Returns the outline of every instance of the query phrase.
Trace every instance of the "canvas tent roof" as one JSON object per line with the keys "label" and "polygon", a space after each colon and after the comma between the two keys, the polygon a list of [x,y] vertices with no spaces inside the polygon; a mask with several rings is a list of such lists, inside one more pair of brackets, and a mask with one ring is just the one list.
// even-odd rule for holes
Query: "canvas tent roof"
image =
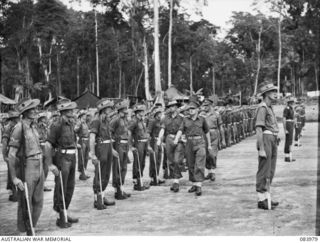
{"label": "canvas tent roof", "polygon": [[101,99],[89,90],[86,90],[79,96],[72,101],[76,102],[78,107],[76,108],[80,109],[95,108],[96,106],[97,101]]}
{"label": "canvas tent roof", "polygon": [[3,103],[9,105],[13,105],[17,103],[13,100],[1,94],[0,95],[0,103]]}
{"label": "canvas tent roof", "polygon": [[165,93],[166,98],[170,100],[174,99],[179,100],[187,100],[189,99],[188,96],[185,95],[179,91],[173,86],[172,86],[166,90]]}

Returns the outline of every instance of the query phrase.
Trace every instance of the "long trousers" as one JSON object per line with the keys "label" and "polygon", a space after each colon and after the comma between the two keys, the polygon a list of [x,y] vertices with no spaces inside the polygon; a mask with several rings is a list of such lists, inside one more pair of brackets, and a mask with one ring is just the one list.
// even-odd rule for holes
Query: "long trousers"
{"label": "long trousers", "polygon": [[302,131],[301,123],[298,123],[295,127],[295,140],[297,143],[300,138],[301,136],[301,129]]}
{"label": "long trousers", "polygon": [[167,136],[166,139],[166,147],[167,159],[169,163],[169,167],[173,168],[171,169],[173,173],[171,178],[174,179],[179,179],[182,177],[181,170],[181,164],[183,163],[184,153],[184,146],[182,142],[178,142],[178,143],[176,146],[174,143],[174,138]]}
{"label": "long trousers", "polygon": [[137,149],[137,151],[133,152],[134,157],[133,168],[133,179],[139,179],[143,177],[143,173],[145,166],[145,161],[147,153],[148,147],[148,142],[138,142],[140,141],[136,142],[135,146]]}
{"label": "long trousers", "polygon": [[100,184],[99,169],[99,165],[100,163],[101,181],[101,185],[102,191],[104,191],[108,185],[111,173],[111,170],[113,165],[112,144],[110,143],[98,143],[96,146],[96,155],[98,159],[100,162],[99,164],[95,166],[95,173],[93,181],[93,190],[95,194],[99,192],[100,192]]}
{"label": "long trousers", "polygon": [[266,158],[262,157],[259,157],[258,160],[259,164],[258,165],[258,170],[256,176],[256,191],[262,193],[266,192],[267,190],[267,179],[270,179],[270,185],[272,181],[275,173],[277,156],[277,136],[267,134],[263,134],[263,139],[264,147],[266,154]]}
{"label": "long trousers", "polygon": [[205,173],[206,156],[205,141],[202,137],[201,139],[188,139],[186,145],[186,155],[189,171],[189,180],[192,182],[200,182],[204,181],[205,177],[204,175]]}
{"label": "long trousers", "polygon": [[115,150],[118,152],[119,156],[119,160],[118,162],[118,158],[114,158],[113,169],[113,178],[112,183],[113,187],[117,188],[124,184],[126,175],[127,174],[128,154],[128,143],[123,143],[117,142],[115,145]]}
{"label": "long trousers", "polygon": [[[32,220],[34,228],[36,226],[42,211],[43,205],[43,199],[44,179],[44,175],[42,162],[42,158],[31,157],[26,160],[25,175],[25,182],[27,183],[28,191],[28,197],[29,201]],[[25,232],[31,226],[27,224],[24,215],[28,214],[27,213],[27,208],[22,205],[26,205],[25,201],[25,191],[18,190],[18,201],[17,224],[19,232]]]}
{"label": "long trousers", "polygon": [[89,153],[89,139],[81,139],[80,145],[81,143],[81,147],[82,148],[78,149],[78,171],[82,173],[86,170],[88,161]]}
{"label": "long trousers", "polygon": [[76,159],[75,154],[66,154],[58,152],[57,152],[55,156],[54,162],[57,167],[61,172],[62,176],[63,185],[61,185],[60,178],[60,176],[56,176],[55,178],[54,199],[54,203],[53,208],[57,213],[62,212],[60,211],[64,209],[63,207],[63,203],[62,192],[61,186],[63,186],[63,188],[66,208],[67,210],[71,202],[75,186],[75,173]]}
{"label": "long trousers", "polygon": [[212,150],[208,150],[207,147],[207,140],[206,143],[206,168],[209,169],[215,169],[217,166],[217,158],[218,150],[219,134],[218,129],[210,129],[210,133],[211,143]]}
{"label": "long trousers", "polygon": [[285,154],[289,154],[291,152],[291,148],[293,141],[293,135],[294,129],[293,122],[286,122],[286,131],[287,129],[288,133],[286,133],[285,139],[285,143],[284,152]]}
{"label": "long trousers", "polygon": [[154,151],[149,154],[150,156],[149,176],[149,177],[155,179],[158,177],[160,173],[159,172],[161,164],[161,146],[159,146],[156,144],[156,140],[152,139],[150,145]]}

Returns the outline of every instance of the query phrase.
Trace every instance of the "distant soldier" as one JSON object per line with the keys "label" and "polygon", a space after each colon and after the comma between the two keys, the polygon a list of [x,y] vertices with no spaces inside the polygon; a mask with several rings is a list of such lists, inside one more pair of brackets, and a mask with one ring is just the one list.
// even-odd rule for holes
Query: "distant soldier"
{"label": "distant soldier", "polygon": [[[10,137],[8,158],[10,173],[12,177],[13,184],[19,189],[18,194],[18,230],[21,232],[27,232],[27,235],[32,235],[33,227],[36,227],[38,221],[42,211],[43,205],[44,176],[42,151],[40,146],[39,135],[36,128],[36,123],[37,113],[36,108],[40,102],[38,99],[22,99],[17,106],[17,109],[22,116],[22,120],[16,124]],[[28,195],[25,192],[27,189]]]}
{"label": "distant soldier", "polygon": [[152,186],[156,186],[162,183],[164,183],[164,181],[159,179],[161,161],[162,151],[161,146],[157,146],[158,136],[161,129],[161,124],[162,108],[156,108],[152,113],[153,117],[149,121],[147,128],[150,138],[150,160],[149,171],[149,175],[152,180],[150,184]]}
{"label": "distant soldier", "polygon": [[47,140],[45,147],[45,159],[50,171],[55,175],[55,183],[53,203],[53,209],[59,214],[59,218],[56,221],[56,225],[61,228],[67,228],[72,226],[72,223],[77,223],[79,220],[70,216],[68,212],[67,216],[65,211],[67,211],[71,202],[75,186],[76,156],[77,151],[76,136],[74,129],[74,115],[73,113],[77,106],[76,102],[72,102],[65,100],[67,101],[61,101],[57,104],[57,108],[61,115],[52,123],[49,129]]}
{"label": "distant soldier", "polygon": [[112,135],[115,140],[114,147],[117,152],[118,152],[119,156],[114,162],[113,169],[113,186],[116,190],[115,195],[115,199],[119,200],[123,200],[128,198],[132,195],[122,190],[124,189],[120,188],[124,185],[127,172],[128,156],[129,147],[128,140],[129,136],[128,131],[128,110],[129,102],[125,100],[115,105],[118,112],[118,116],[111,120],[110,125]]}
{"label": "distant soldier", "polygon": [[207,138],[208,143],[207,147],[209,151],[212,150],[209,129],[208,125],[206,121],[203,117],[198,117],[198,110],[199,104],[194,100],[190,99],[188,107],[190,117],[185,117],[179,127],[179,130],[176,135],[173,144],[177,145],[183,132],[185,134],[187,139],[186,150],[187,164],[188,162],[189,180],[194,184],[187,192],[191,193],[195,192],[196,196],[201,196],[202,192],[202,183],[205,178],[206,149],[204,134]]}
{"label": "distant soldier", "polygon": [[[47,139],[48,129],[48,121],[47,114],[44,112],[43,112],[38,115],[37,129],[38,129],[40,144],[42,151],[43,156],[45,153],[45,143]],[[43,165],[45,180],[47,179],[49,169],[47,164],[44,161]],[[44,191],[51,191],[51,189],[45,186],[44,187]],[[44,160],[44,155],[43,158]]]}
{"label": "distant soldier", "polygon": [[133,109],[135,115],[129,123],[128,129],[129,133],[129,150],[133,151],[134,160],[133,165],[133,176],[134,190],[141,191],[145,191],[143,190],[149,189],[149,186],[143,184],[142,177],[143,179],[143,174],[145,166],[145,161],[148,150],[149,135],[148,135],[146,126],[144,122],[144,119],[146,107],[143,105],[136,105]]}
{"label": "distant soldier", "polygon": [[81,173],[79,177],[80,180],[86,180],[91,177],[87,175],[86,176],[85,170],[86,172],[87,167],[89,151],[90,150],[89,145],[89,135],[90,135],[89,131],[89,127],[86,121],[86,115],[87,115],[85,111],[81,111],[78,115],[78,120],[75,126],[75,131],[78,136],[79,140],[79,142],[78,142],[80,146],[78,150],[78,171]]}
{"label": "distant soldier", "polygon": [[211,143],[210,141],[211,146],[211,150],[208,149],[208,145],[206,148],[206,167],[208,170],[208,175],[204,178],[207,180],[215,181],[215,174],[214,172],[217,166],[218,145],[219,141],[219,130],[222,130],[222,120],[220,116],[217,112],[214,111],[213,107],[213,103],[214,101],[210,97],[205,101],[204,106],[206,109],[207,113],[205,118],[209,128]]}
{"label": "distant soldier", "polygon": [[278,205],[278,202],[271,202],[267,200],[271,198],[270,193],[270,187],[275,173],[277,156],[278,134],[279,130],[277,122],[276,117],[272,108],[272,102],[277,99],[277,87],[270,82],[262,82],[259,87],[259,92],[263,97],[263,101],[259,105],[256,116],[256,124],[255,124],[257,135],[257,148],[259,157],[258,158],[259,163],[258,167],[258,171],[256,175],[256,190],[258,194],[258,209],[268,209],[268,205],[271,205],[273,207]]}
{"label": "distant soldier", "polygon": [[[95,167],[95,175],[93,180],[94,202],[94,207],[100,210],[106,209],[106,206],[111,206],[115,205],[115,201],[109,201],[106,196],[106,192],[105,190],[109,182],[111,171],[113,164],[113,156],[118,157],[118,153],[113,149],[112,141],[112,137],[110,125],[111,120],[109,115],[113,113],[113,109],[114,103],[106,99],[102,99],[97,102],[97,107],[99,114],[92,122],[90,128],[90,156]],[[104,191],[104,198],[103,194]]]}
{"label": "distant soldier", "polygon": [[165,136],[165,144],[167,156],[167,159],[169,163],[170,172],[172,172],[171,178],[173,179],[173,183],[170,189],[174,192],[179,192],[179,179],[182,178],[181,170],[181,166],[184,156],[184,148],[183,144],[180,140],[174,145],[174,139],[176,135],[179,130],[180,125],[184,119],[178,114],[178,104],[176,100],[174,100],[169,102],[167,106],[168,110],[166,117],[163,120],[159,134],[157,144],[159,146],[161,146],[162,140]]}
{"label": "distant soldier", "polygon": [[300,103],[297,102],[297,105],[294,110],[295,110],[295,138],[294,136],[295,144],[293,145],[297,146],[301,146],[300,141],[302,126],[302,108],[300,104]]}
{"label": "distant soldier", "polygon": [[15,127],[19,120],[20,115],[19,112],[11,110],[8,113],[7,123],[4,128],[2,135],[2,153],[4,161],[7,163],[7,184],[6,188],[10,191],[9,200],[13,202],[17,202],[18,199],[17,192],[16,188],[12,181],[12,176],[11,176],[8,162],[9,162],[8,158],[10,137],[13,129]]}
{"label": "distant soldier", "polygon": [[292,145],[293,141],[294,123],[294,111],[293,107],[294,101],[294,97],[290,97],[287,101],[287,105],[285,108],[283,112],[283,126],[285,133],[285,145],[284,149],[285,157],[285,162],[292,162],[296,160],[292,158]]}

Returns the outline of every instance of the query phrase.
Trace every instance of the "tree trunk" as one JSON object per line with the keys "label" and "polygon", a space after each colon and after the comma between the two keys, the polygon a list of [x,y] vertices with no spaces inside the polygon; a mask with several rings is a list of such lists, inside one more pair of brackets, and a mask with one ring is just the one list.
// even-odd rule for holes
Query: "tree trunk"
{"label": "tree trunk", "polygon": [[95,18],[95,38],[96,54],[96,74],[97,90],[97,96],[100,96],[100,90],[99,73],[99,63],[98,46],[98,27],[97,18],[97,14],[96,10],[94,10]]}
{"label": "tree trunk", "polygon": [[260,27],[258,43],[257,48],[257,71],[256,75],[255,86],[254,95],[258,94],[257,93],[257,89],[259,77],[260,70],[261,64],[260,52],[261,50],[261,40],[262,28],[262,24]]}
{"label": "tree trunk", "polygon": [[80,71],[80,58],[77,54],[77,66],[76,70],[77,74],[76,72],[77,80],[77,97],[79,97],[80,93],[80,73],[79,75]]}
{"label": "tree trunk", "polygon": [[137,98],[138,94],[138,90],[139,86],[142,76],[142,75],[144,71],[143,68],[139,76],[137,84],[135,88],[135,95]]}
{"label": "tree trunk", "polygon": [[146,40],[146,39],[145,35],[143,38],[144,56],[144,71],[145,89],[145,95],[147,100],[151,100],[152,98],[150,93],[149,80],[149,71],[148,56],[148,52]]}
{"label": "tree trunk", "polygon": [[319,70],[318,70],[316,62],[314,62],[315,77],[316,87],[317,92],[319,89],[319,83],[317,82],[319,82],[318,78],[318,74]]}
{"label": "tree trunk", "polygon": [[192,55],[190,55],[189,61],[189,65],[190,79],[190,93],[194,92],[193,91],[193,78],[192,63]]}
{"label": "tree trunk", "polygon": [[61,80],[61,76],[60,61],[60,53],[58,50],[57,57],[57,79],[58,93],[59,97],[62,93]]}
{"label": "tree trunk", "polygon": [[280,13],[278,25],[278,33],[279,47],[278,60],[278,64],[277,81],[277,87],[278,85],[277,94],[279,98],[280,96],[280,81],[281,65],[282,51],[282,47],[281,30],[281,10]]}
{"label": "tree trunk", "polygon": [[170,14],[169,29],[168,46],[168,88],[170,88],[172,84],[172,31],[173,13],[173,0],[170,0]]}
{"label": "tree trunk", "polygon": [[160,67],[160,60],[159,41],[159,17],[158,0],[154,0],[154,48],[155,52],[154,59],[155,84],[155,88],[156,94],[161,93],[162,89],[161,88]]}
{"label": "tree trunk", "polygon": [[119,71],[119,89],[118,98],[121,98],[121,89],[122,85],[121,87],[122,81],[122,68],[120,64]]}
{"label": "tree trunk", "polygon": [[213,66],[212,68],[212,81],[213,95],[217,94],[216,93],[215,80],[215,70]]}

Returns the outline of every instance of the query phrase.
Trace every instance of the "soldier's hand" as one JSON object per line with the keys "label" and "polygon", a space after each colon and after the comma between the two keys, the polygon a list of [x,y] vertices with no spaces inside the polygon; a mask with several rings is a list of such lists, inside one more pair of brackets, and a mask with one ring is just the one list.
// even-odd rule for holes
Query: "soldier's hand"
{"label": "soldier's hand", "polygon": [[99,160],[97,159],[92,159],[92,163],[95,167],[96,166],[99,164]]}
{"label": "soldier's hand", "polygon": [[267,156],[265,151],[264,150],[260,150],[258,151],[259,157],[261,157],[266,158]]}
{"label": "soldier's hand", "polygon": [[148,151],[152,153],[154,152],[151,146],[148,146]]}
{"label": "soldier's hand", "polygon": [[208,146],[208,150],[212,150],[212,146],[210,146],[212,145]]}
{"label": "soldier's hand", "polygon": [[119,157],[119,153],[114,149],[112,149],[112,152],[113,156],[118,158]]}
{"label": "soldier's hand", "polygon": [[77,147],[79,150],[82,146],[79,144],[77,144]]}
{"label": "soldier's hand", "polygon": [[173,143],[175,144],[173,145],[177,145],[178,144],[178,140],[176,138]]}
{"label": "soldier's hand", "polygon": [[137,148],[133,147],[131,147],[132,152],[135,151],[137,151]]}
{"label": "soldier's hand", "polygon": [[24,186],[23,183],[19,178],[15,177],[13,180],[13,184],[17,187],[22,191],[24,190]]}
{"label": "soldier's hand", "polygon": [[287,130],[286,129],[285,134],[289,134],[289,131]]}
{"label": "soldier's hand", "polygon": [[161,140],[159,138],[157,141],[157,146],[161,146]]}
{"label": "soldier's hand", "polygon": [[60,175],[59,174],[59,171],[57,167],[56,166],[52,164],[52,165],[49,166],[49,170],[56,176]]}

